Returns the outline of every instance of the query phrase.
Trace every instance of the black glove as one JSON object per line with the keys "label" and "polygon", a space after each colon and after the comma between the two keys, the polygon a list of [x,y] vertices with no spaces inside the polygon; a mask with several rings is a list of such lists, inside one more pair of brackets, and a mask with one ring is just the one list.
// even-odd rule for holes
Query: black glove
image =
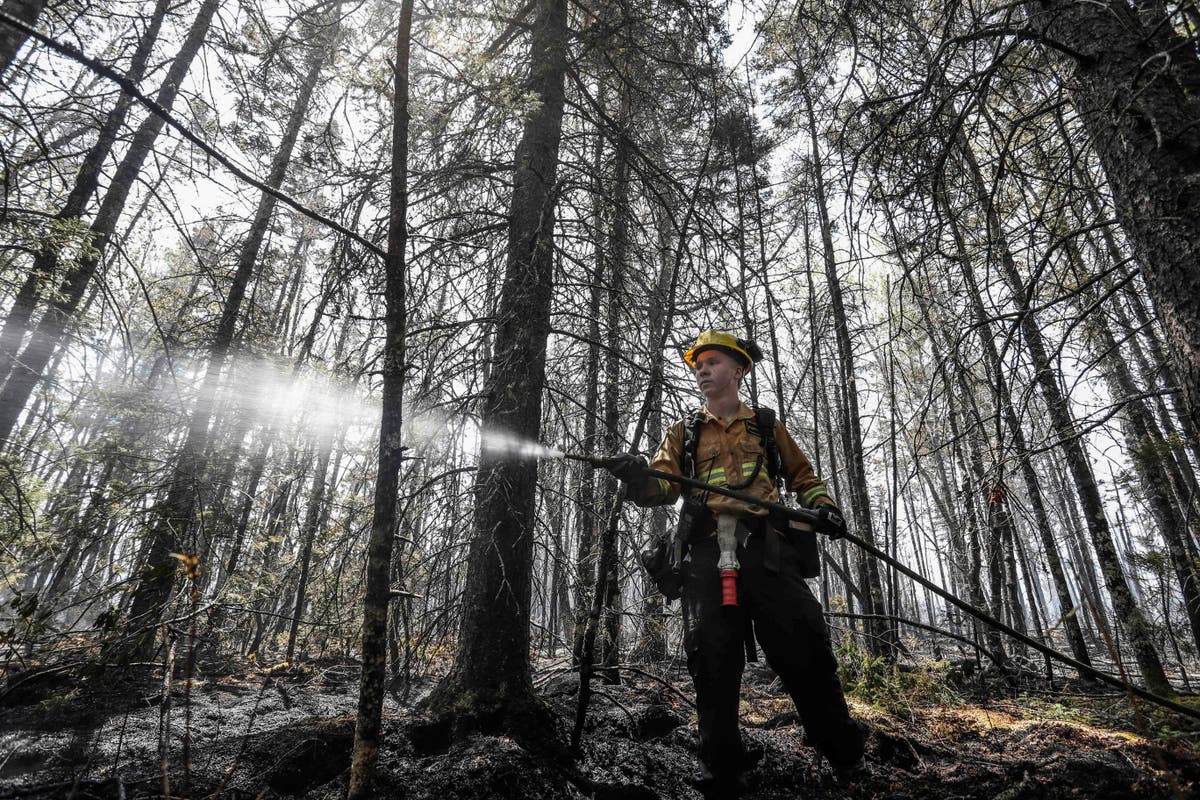
{"label": "black glove", "polygon": [[639,489],[645,484],[647,477],[646,471],[648,467],[646,459],[640,455],[632,453],[623,453],[604,460],[601,465],[618,479]]}
{"label": "black glove", "polygon": [[845,519],[841,512],[836,506],[828,505],[822,505],[816,511],[817,520],[815,525],[816,531],[828,535],[833,541],[846,535],[847,527]]}

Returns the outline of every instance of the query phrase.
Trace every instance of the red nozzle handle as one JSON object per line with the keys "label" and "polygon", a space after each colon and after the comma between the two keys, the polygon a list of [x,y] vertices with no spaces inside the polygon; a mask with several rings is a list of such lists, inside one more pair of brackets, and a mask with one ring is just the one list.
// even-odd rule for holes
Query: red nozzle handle
{"label": "red nozzle handle", "polygon": [[722,590],[722,606],[738,606],[737,593],[737,584],[738,570],[734,569],[720,570]]}

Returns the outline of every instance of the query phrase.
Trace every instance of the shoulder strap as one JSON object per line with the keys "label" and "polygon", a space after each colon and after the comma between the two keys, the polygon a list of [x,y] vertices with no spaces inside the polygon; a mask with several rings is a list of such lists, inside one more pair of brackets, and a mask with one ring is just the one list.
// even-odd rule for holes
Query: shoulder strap
{"label": "shoulder strap", "polygon": [[778,483],[782,474],[782,468],[781,459],[774,433],[776,418],[776,412],[773,408],[755,406],[753,410],[756,416],[757,431],[763,445],[766,456],[766,463],[769,477],[773,483]]}
{"label": "shoulder strap", "polygon": [[701,428],[704,418],[701,412],[698,410],[685,422],[683,444],[681,460],[681,473],[686,477],[692,478],[696,477],[696,459]]}

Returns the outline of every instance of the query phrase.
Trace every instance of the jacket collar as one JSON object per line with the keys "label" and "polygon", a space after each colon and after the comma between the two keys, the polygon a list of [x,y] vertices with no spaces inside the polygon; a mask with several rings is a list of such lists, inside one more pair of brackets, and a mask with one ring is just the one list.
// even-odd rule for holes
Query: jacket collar
{"label": "jacket collar", "polygon": [[[742,401],[730,420],[727,421],[727,424],[737,420],[750,419],[754,418],[754,412]],[[720,419],[709,410],[706,404],[703,404],[699,410],[704,422],[714,421],[715,422]]]}

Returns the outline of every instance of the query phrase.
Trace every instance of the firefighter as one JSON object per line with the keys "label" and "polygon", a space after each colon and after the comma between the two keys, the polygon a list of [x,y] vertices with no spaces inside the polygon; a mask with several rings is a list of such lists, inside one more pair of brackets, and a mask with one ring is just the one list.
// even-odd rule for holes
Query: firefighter
{"label": "firefighter", "polygon": [[[753,766],[738,729],[739,690],[750,631],[792,698],[809,739],[842,777],[851,776],[862,768],[865,728],[850,716],[836,672],[837,666],[820,604],[804,580],[816,571],[805,548],[785,522],[773,520],[766,509],[720,495],[685,494],[680,529],[684,645],[697,699],[701,768],[696,780],[707,797],[734,797],[740,792],[742,773]],[[778,503],[777,478],[818,516],[817,530],[836,538],[846,532],[844,519],[808,459],[775,416],[747,406],[740,398],[741,381],[763,357],[758,347],[725,331],[703,332],[684,356],[705,401],[692,418],[674,422],[649,465],[640,455],[618,455],[609,469],[626,484],[627,497],[642,507],[673,503],[681,496],[678,484],[646,475],[646,467],[734,488]]]}

